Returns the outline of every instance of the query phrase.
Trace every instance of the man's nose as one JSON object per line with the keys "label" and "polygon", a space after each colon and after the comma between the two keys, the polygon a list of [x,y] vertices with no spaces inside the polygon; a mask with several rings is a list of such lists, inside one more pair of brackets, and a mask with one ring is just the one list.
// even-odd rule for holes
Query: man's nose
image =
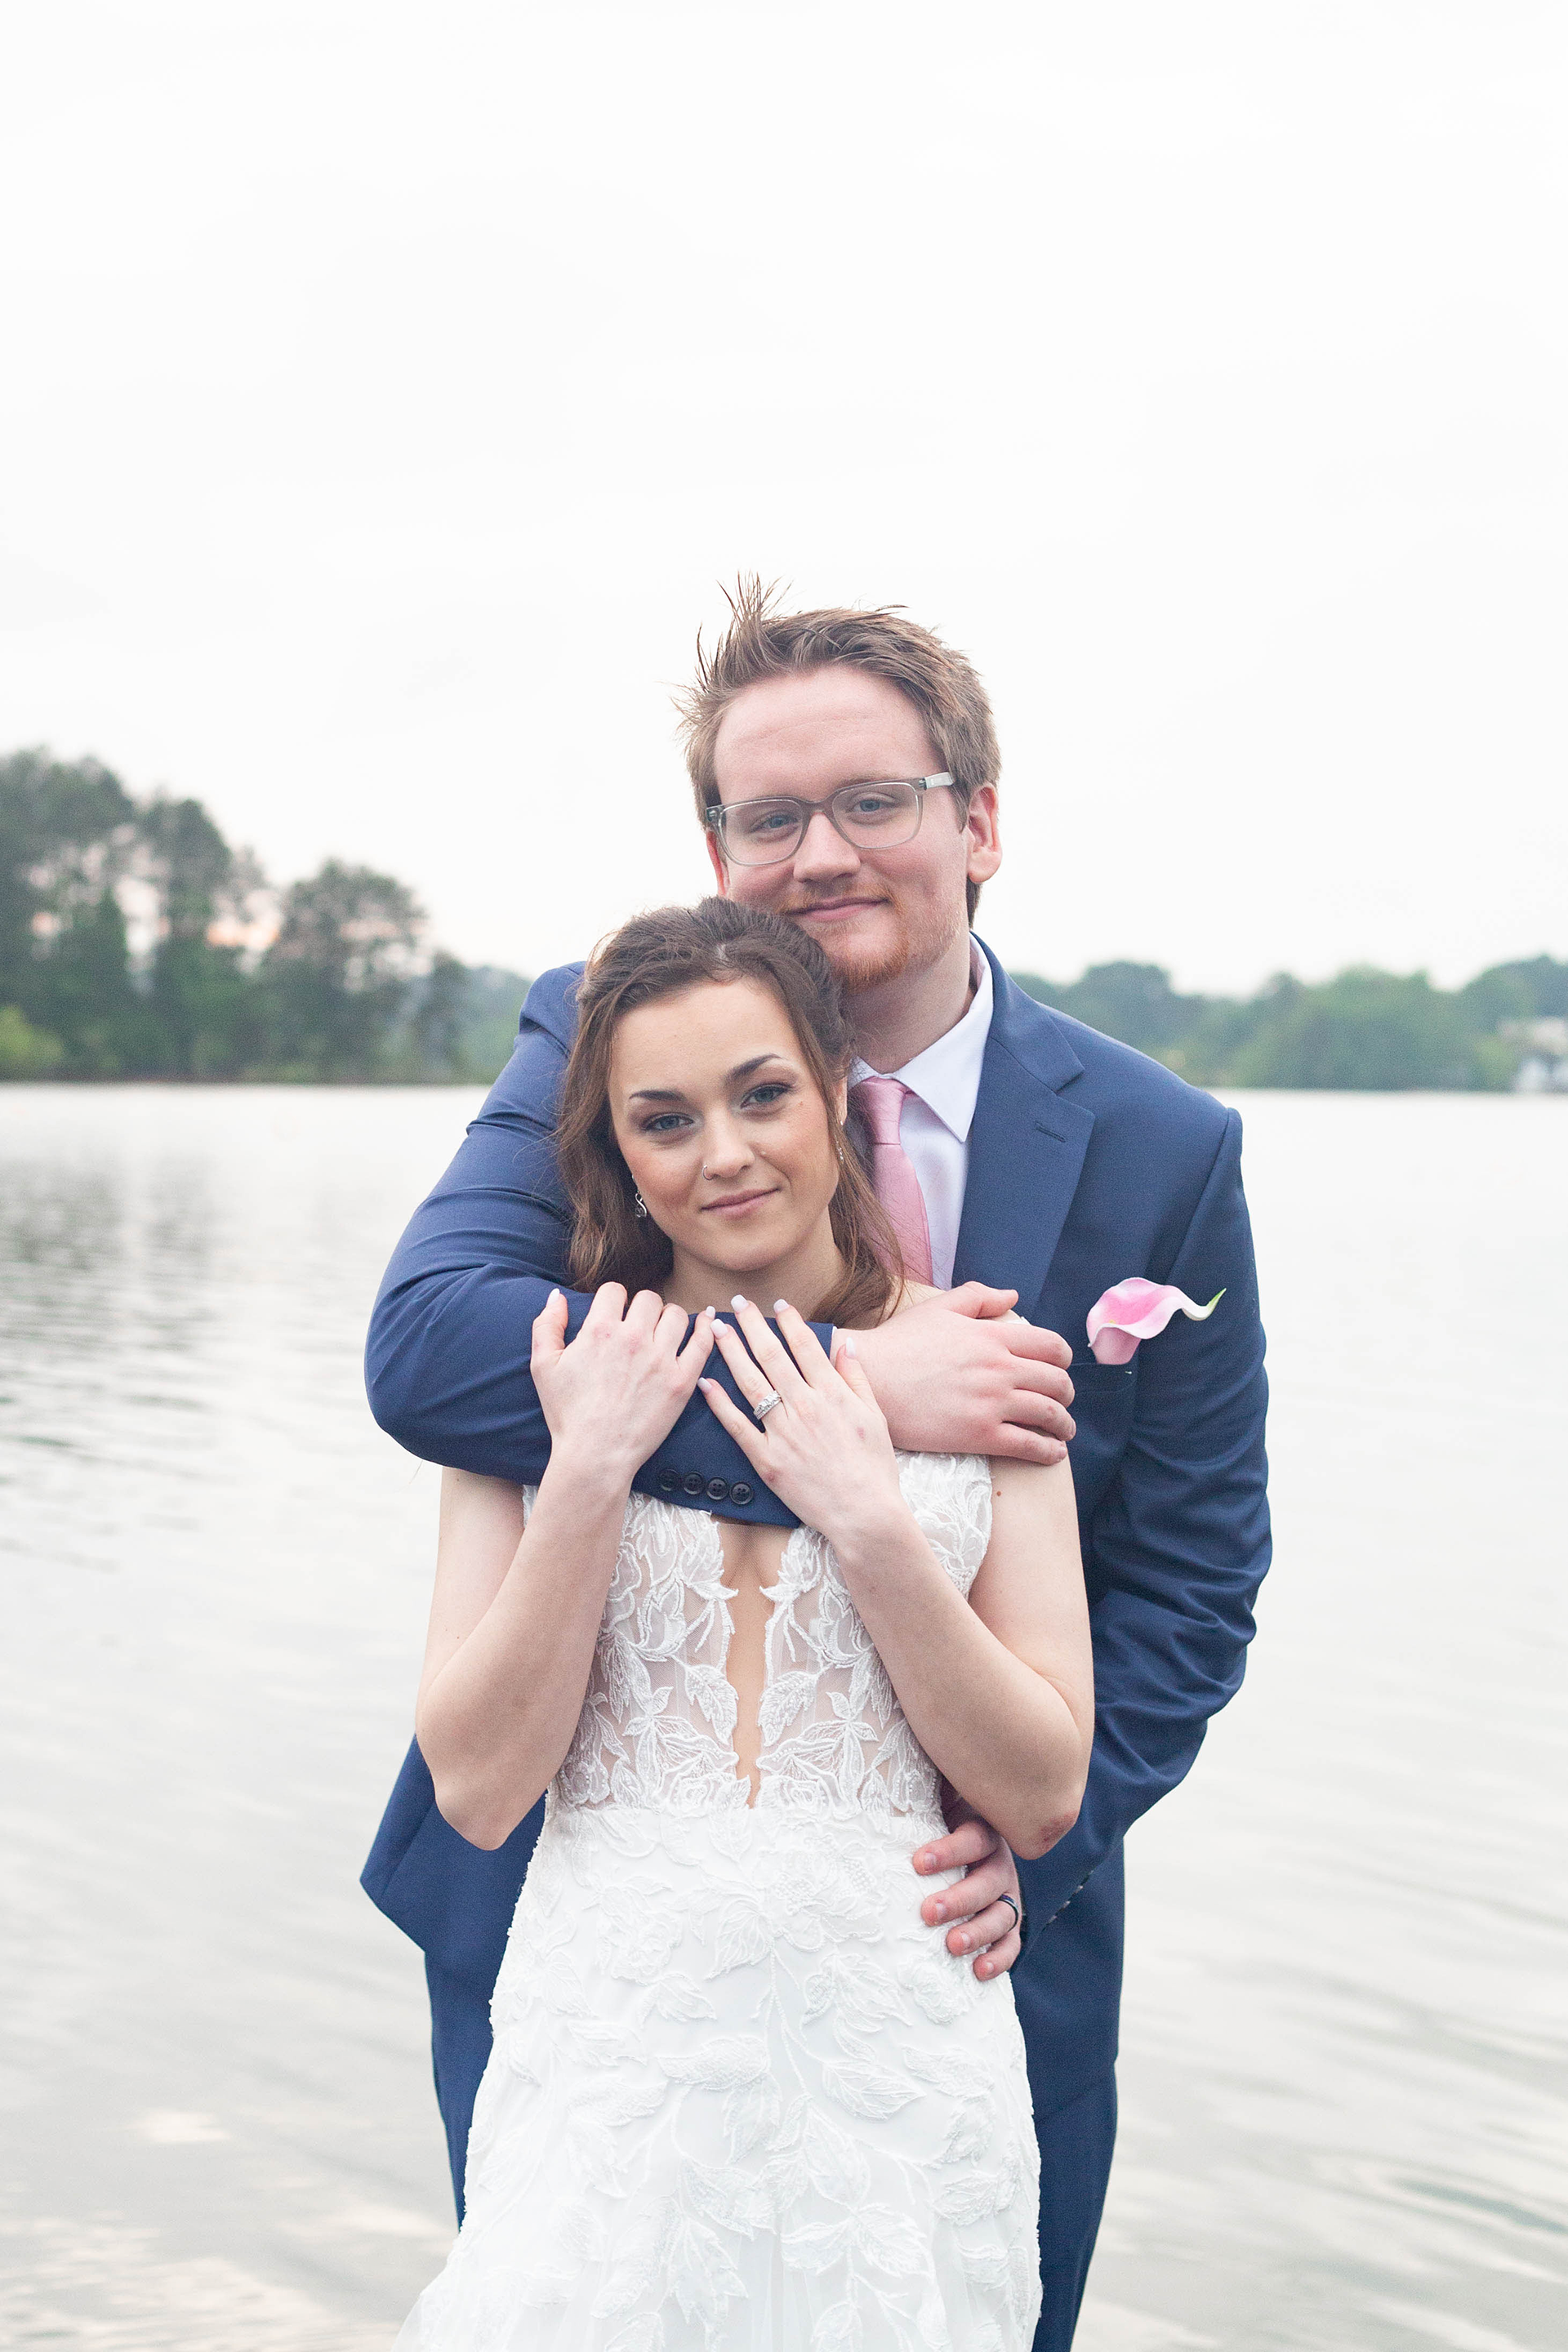
{"label": "man's nose", "polygon": [[825,810],[818,810],[810,817],[792,863],[795,879],[816,883],[857,873],[860,862],[856,849],[833,824]]}

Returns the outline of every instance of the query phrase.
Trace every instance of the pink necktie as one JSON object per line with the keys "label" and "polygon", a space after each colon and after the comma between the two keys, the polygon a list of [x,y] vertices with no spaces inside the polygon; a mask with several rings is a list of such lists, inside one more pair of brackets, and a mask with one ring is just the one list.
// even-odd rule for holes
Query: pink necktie
{"label": "pink necktie", "polygon": [[874,1189],[891,1223],[902,1254],[906,1273],[914,1280],[930,1285],[933,1276],[926,1209],[915,1169],[901,1143],[900,1131],[902,1106],[910,1090],[891,1076],[872,1076],[858,1082],[852,1090],[853,1099],[865,1122],[871,1137],[871,1173]]}

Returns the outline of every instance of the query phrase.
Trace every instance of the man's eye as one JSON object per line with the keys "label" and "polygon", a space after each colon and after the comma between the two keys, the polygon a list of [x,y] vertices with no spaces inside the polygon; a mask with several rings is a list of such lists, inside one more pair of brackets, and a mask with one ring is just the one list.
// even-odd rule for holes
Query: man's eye
{"label": "man's eye", "polygon": [[857,815],[883,814],[898,804],[893,795],[873,792],[857,793],[849,805],[849,813]]}

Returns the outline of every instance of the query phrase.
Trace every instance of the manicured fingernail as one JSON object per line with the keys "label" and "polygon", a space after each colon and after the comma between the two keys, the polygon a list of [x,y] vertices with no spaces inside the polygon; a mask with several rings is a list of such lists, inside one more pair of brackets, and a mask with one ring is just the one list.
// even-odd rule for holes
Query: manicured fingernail
{"label": "manicured fingernail", "polygon": [[563,1298],[564,1295],[561,1287],[557,1286],[552,1287],[549,1295],[549,1299],[548,1303],[552,1304],[557,1300]]}
{"label": "manicured fingernail", "polygon": [[732,1309],[738,1312],[743,1309],[749,1303],[743,1296],[737,1294],[732,1298],[731,1303]]}
{"label": "manicured fingernail", "polygon": [[775,1316],[783,1313],[787,1308],[789,1302],[781,1298],[774,1301],[773,1312]]}
{"label": "manicured fingernail", "polygon": [[842,1349],[844,1353],[852,1358],[858,1357],[858,1352],[853,1337],[847,1332],[842,1335]]}
{"label": "manicured fingernail", "polygon": [[718,1311],[716,1307],[710,1304],[701,1310],[702,1314],[711,1320],[717,1321]]}

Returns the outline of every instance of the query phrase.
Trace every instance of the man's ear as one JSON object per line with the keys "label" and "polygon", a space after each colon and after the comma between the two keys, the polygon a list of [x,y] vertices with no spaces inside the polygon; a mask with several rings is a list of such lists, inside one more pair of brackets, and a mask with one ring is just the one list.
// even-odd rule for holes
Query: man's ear
{"label": "man's ear", "polygon": [[704,836],[708,853],[716,877],[719,895],[728,897],[728,869],[717,834],[710,829],[706,831]]}
{"label": "man's ear", "polygon": [[1002,861],[997,791],[994,785],[981,785],[971,795],[964,823],[968,836],[966,871],[968,881],[980,886],[996,873]]}

